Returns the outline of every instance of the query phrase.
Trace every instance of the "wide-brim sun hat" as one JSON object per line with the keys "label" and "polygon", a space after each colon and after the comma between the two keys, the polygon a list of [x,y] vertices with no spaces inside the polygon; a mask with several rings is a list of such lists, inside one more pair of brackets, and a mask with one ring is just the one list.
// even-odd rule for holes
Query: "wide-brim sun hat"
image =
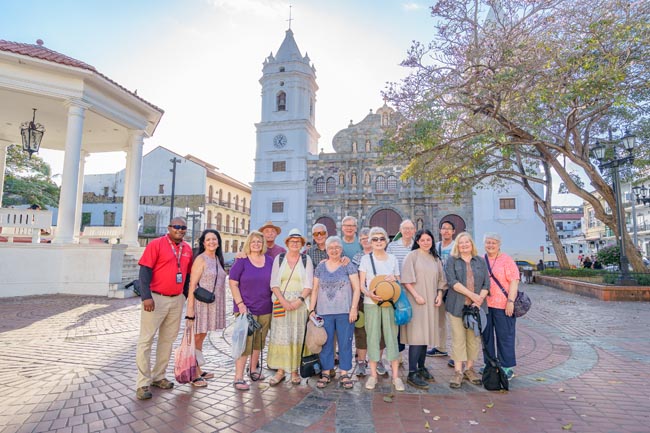
{"label": "wide-brim sun hat", "polygon": [[286,239],[285,240],[285,245],[289,246],[288,245],[288,241],[291,239],[301,239],[302,241],[302,245],[306,244],[307,240],[301,233],[299,229],[295,228],[294,228],[292,229],[291,229]]}
{"label": "wide-brim sun hat", "polygon": [[279,236],[280,232],[281,234],[281,229],[279,226],[273,225],[275,224],[271,221],[267,221],[263,226],[259,228],[258,232],[263,232],[264,229],[269,228],[273,228]]}
{"label": "wide-brim sun hat", "polygon": [[[384,301],[392,301],[393,305],[397,301],[400,295],[401,291],[400,285],[395,281],[389,281],[385,280],[386,275],[378,275],[373,278],[369,287],[369,291],[380,297]],[[391,302],[382,302],[380,306],[383,307],[387,307],[392,306]]]}

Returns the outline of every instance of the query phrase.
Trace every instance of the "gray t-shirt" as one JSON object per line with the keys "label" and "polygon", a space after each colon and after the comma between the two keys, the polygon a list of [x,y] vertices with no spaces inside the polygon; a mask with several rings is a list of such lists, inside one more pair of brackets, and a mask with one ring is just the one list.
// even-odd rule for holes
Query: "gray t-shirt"
{"label": "gray t-shirt", "polygon": [[316,310],[319,315],[346,314],[350,313],[353,292],[349,275],[357,273],[356,267],[351,262],[346,266],[339,266],[335,271],[331,272],[327,269],[326,262],[321,262],[316,268],[314,272],[314,277],[319,279],[319,286]]}
{"label": "gray t-shirt", "polygon": [[452,241],[448,246],[444,247],[442,247],[442,242],[440,241],[436,243],[436,250],[442,261],[443,265],[445,264],[452,251],[455,241]]}

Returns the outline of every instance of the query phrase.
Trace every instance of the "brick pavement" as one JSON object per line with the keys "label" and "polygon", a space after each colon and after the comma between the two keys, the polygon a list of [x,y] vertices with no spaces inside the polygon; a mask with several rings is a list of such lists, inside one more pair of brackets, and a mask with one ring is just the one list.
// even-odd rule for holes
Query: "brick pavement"
{"label": "brick pavement", "polygon": [[29,432],[253,432],[284,433],[301,432],[482,432],[650,432],[650,398],[648,365],[650,361],[650,313],[647,303],[604,302],[535,285],[526,286],[535,303],[530,313],[518,321],[518,374],[509,393],[492,393],[466,383],[457,391],[447,386],[452,370],[446,366],[446,358],[427,358],[427,362],[438,381],[428,392],[408,388],[406,393],[395,393],[391,403],[383,399],[392,393],[389,379],[381,380],[375,392],[367,392],[359,382],[352,391],[343,391],[335,382],[324,390],[315,389],[313,381],[296,387],[286,383],[272,389],[265,383],[255,383],[249,393],[234,392],[232,385],[233,363],[229,356],[229,347],[219,332],[211,334],[204,351],[214,377],[208,388],[198,389],[182,384],[169,391],[153,389],[154,399],[140,402],[134,398],[135,367],[134,356],[139,324],[139,301],[132,299],[125,300],[63,295],[0,299],[0,433]]}

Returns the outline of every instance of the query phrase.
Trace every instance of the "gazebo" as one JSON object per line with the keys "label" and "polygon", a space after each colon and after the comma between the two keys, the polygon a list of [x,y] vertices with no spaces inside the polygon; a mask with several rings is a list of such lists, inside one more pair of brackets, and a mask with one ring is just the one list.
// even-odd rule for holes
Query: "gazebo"
{"label": "gazebo", "polygon": [[[108,290],[121,282],[122,261],[127,248],[138,249],[138,209],[144,139],[152,136],[163,114],[162,110],[112,80],[90,65],[49,49],[39,40],[35,45],[0,40],[0,149],[0,201],[2,197],[7,146],[22,144],[20,124],[31,119],[36,108],[36,121],[47,128],[40,147],[65,151],[58,212],[58,219],[51,243],[0,243],[0,278],[4,281],[0,296],[51,293],[78,293],[106,295]],[[119,230],[121,244],[79,244],[85,159],[90,153],[124,151],[126,155],[126,168],[123,218]],[[0,227],[21,218],[9,209],[0,209]],[[32,222],[44,216],[35,214],[26,218]]]}

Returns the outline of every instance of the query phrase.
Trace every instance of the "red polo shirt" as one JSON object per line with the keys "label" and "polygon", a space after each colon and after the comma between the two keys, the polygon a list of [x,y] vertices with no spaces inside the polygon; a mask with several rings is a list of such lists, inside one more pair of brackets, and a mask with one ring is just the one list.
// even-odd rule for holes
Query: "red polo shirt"
{"label": "red polo shirt", "polygon": [[[148,267],[152,269],[152,280],[150,286],[151,291],[166,295],[177,295],[183,293],[184,282],[191,268],[193,259],[191,246],[187,242],[183,241],[178,245],[174,244],[168,234],[150,242],[145,249],[144,253],[139,261],[139,265]],[[180,254],[180,270],[183,280],[181,283],[176,283],[176,276],[179,271],[178,257]]]}

